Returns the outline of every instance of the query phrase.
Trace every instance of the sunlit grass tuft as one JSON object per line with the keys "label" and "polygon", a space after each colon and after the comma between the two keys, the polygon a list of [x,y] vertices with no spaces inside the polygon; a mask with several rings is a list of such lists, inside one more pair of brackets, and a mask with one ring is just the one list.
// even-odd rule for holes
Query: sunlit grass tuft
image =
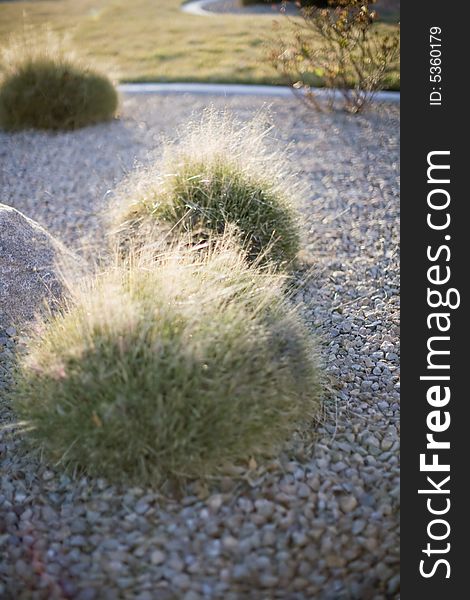
{"label": "sunlit grass tuft", "polygon": [[299,251],[300,236],[299,219],[296,208],[297,181],[290,170],[287,156],[271,146],[268,139],[271,128],[266,123],[266,113],[262,112],[254,120],[243,124],[227,112],[207,109],[199,119],[194,119],[179,133],[175,142],[166,142],[161,160],[148,169],[138,171],[117,191],[113,215],[113,227],[123,240],[131,239],[135,242],[144,231],[144,240],[152,228],[155,236],[186,233],[205,239],[212,234],[221,234],[227,226],[235,227],[251,261],[260,256],[280,266],[290,265]]}
{"label": "sunlit grass tuft", "polygon": [[69,130],[111,119],[115,115],[118,104],[118,95],[112,83],[106,76],[95,71],[65,48],[62,40],[49,32],[35,33],[32,29],[27,35],[13,38],[3,53],[4,72],[0,79],[0,127],[9,130],[27,129],[31,128],[51,130]]}
{"label": "sunlit grass tuft", "polygon": [[20,361],[14,403],[21,419],[26,422],[30,437],[45,453],[46,457],[74,470],[115,480],[157,485],[167,480],[213,475],[230,463],[273,452],[285,441],[300,422],[308,422],[318,407],[319,379],[311,337],[299,314],[284,294],[286,277],[266,267],[249,266],[240,248],[227,236],[208,245],[206,253],[182,246],[165,251],[156,258],[154,250],[133,253],[127,264],[117,260],[116,266],[85,281],[73,293],[73,297],[58,315],[51,316],[31,338],[29,354]]}

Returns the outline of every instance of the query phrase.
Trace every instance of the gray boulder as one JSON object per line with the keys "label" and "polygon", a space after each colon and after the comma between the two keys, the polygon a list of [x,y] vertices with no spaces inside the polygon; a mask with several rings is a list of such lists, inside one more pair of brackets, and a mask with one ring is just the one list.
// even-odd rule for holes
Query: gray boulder
{"label": "gray boulder", "polygon": [[59,274],[58,264],[70,263],[75,257],[42,227],[15,209],[0,203],[0,326],[21,325],[30,321],[46,306],[46,302],[53,305],[62,295],[65,289]]}

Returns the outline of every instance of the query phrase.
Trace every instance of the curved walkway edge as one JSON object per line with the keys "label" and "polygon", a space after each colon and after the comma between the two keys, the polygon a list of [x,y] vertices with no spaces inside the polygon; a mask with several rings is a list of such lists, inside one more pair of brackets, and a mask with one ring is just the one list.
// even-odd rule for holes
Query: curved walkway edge
{"label": "curved walkway edge", "polygon": [[180,10],[186,13],[195,15],[200,16],[216,16],[217,13],[205,10],[204,6],[211,3],[212,0],[194,0],[192,1],[186,2],[181,5]]}
{"label": "curved walkway edge", "polygon": [[[186,83],[123,83],[118,86],[119,91],[123,93],[148,94],[156,94],[185,93],[230,96],[235,95],[285,97],[293,95],[292,87],[286,86],[252,85],[236,84]],[[382,102],[400,102],[400,92],[386,91],[376,93],[374,100]],[[317,88],[313,91],[320,97],[332,92],[330,90]],[[339,95],[339,90],[335,92]]]}
{"label": "curved walkway edge", "polygon": [[[280,4],[275,5],[277,8],[273,14],[273,6],[269,4],[261,4],[249,6],[238,5],[232,0],[232,7],[229,2],[228,5],[218,0],[187,0],[180,5],[180,10],[185,13],[198,16],[212,17],[222,15],[243,16],[248,16],[252,15],[269,17],[278,16],[282,16],[283,12]],[[297,14],[298,10],[295,6],[290,6],[286,9],[288,14]],[[206,10],[211,4],[215,4],[214,10]]]}

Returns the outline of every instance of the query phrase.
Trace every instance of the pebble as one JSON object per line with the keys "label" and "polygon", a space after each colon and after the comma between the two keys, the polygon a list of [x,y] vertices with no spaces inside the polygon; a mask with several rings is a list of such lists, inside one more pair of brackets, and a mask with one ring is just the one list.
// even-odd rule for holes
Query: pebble
{"label": "pebble", "polygon": [[400,576],[401,575],[397,574],[390,578],[390,579],[387,586],[387,591],[389,595],[394,595],[399,591],[400,587]]}
{"label": "pebble", "polygon": [[149,510],[150,506],[144,501],[140,501],[136,504],[135,509],[135,511],[137,515],[143,515]]}
{"label": "pebble", "polygon": [[76,597],[76,600],[95,600],[98,596],[97,597],[97,592],[94,588],[86,587],[79,591]]}
{"label": "pebble", "polygon": [[351,495],[340,499],[340,506],[343,512],[347,513],[351,512],[357,507],[358,503],[355,497]]}
{"label": "pebble", "polygon": [[166,557],[164,553],[160,550],[156,550],[151,553],[151,560],[152,564],[156,565],[160,565],[161,564],[165,561]]}

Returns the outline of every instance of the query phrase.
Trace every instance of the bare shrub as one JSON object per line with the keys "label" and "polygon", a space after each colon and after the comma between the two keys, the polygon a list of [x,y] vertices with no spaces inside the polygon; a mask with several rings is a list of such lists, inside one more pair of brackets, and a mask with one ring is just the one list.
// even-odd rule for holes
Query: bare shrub
{"label": "bare shrub", "polygon": [[359,112],[371,101],[376,93],[383,88],[399,54],[399,32],[386,33],[377,27],[376,23],[378,15],[371,7],[376,0],[337,0],[334,8],[305,7],[301,9],[302,20],[291,20],[290,36],[279,39],[275,47],[271,48],[269,55],[271,61],[307,102],[320,111],[326,104],[320,102],[320,96],[313,91],[312,86],[321,84],[328,89],[326,106],[331,109],[338,105],[338,97],[342,100],[345,109],[354,113]]}

